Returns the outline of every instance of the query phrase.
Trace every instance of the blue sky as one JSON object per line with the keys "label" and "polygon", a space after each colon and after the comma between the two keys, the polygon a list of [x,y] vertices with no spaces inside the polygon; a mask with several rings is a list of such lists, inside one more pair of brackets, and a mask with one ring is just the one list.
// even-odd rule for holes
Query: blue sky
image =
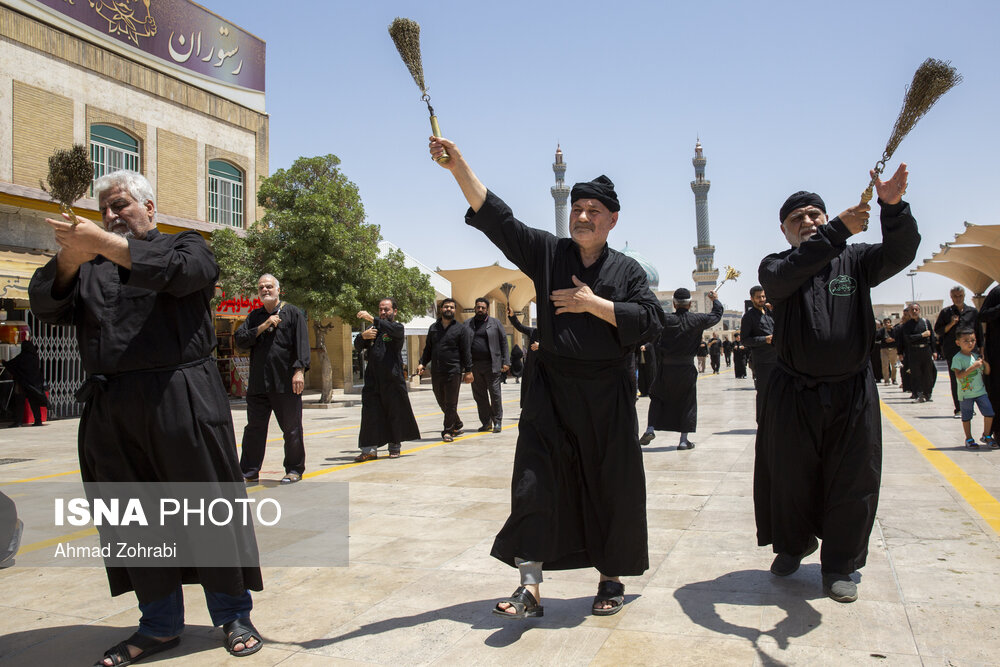
{"label": "blue sky", "polygon": [[[924,237],[914,266],[963,229],[963,222],[997,224],[987,192],[996,191],[997,110],[1000,99],[1000,2],[678,2],[508,1],[501,3],[374,0],[282,3],[247,0],[205,0],[205,6],[267,41],[267,110],[270,115],[270,168],[288,167],[298,156],[334,153],[342,160],[342,169],[359,187],[369,221],[381,226],[383,236],[430,266],[461,268],[507,261],[480,233],[463,225],[464,201],[450,174],[430,161],[425,147],[430,125],[418,91],[388,36],[387,25],[398,15],[420,22],[424,73],[444,136],[456,141],[477,174],[529,225],[554,230],[551,165],[557,142],[563,147],[569,183],[606,174],[616,182],[623,212],[608,242],[620,250],[628,240],[659,269],[661,290],[691,283],[696,235],[691,158],[699,135],[708,161],[710,222],[717,266],[732,265],[744,272],[735,289],[727,284],[721,298],[733,306],[753,283],[761,256],[787,247],[778,227],[777,211],[787,195],[802,188],[819,192],[833,215],[856,202],[890,133],[914,70],[927,56],[952,61],[966,80],[942,99],[903,142],[886,171],[905,161],[911,173],[907,197]],[[951,280],[922,272],[914,279],[917,299],[946,299]],[[901,301],[910,297],[911,283],[904,272],[873,291],[875,302]],[[853,240],[878,243],[881,235],[875,226]]]}

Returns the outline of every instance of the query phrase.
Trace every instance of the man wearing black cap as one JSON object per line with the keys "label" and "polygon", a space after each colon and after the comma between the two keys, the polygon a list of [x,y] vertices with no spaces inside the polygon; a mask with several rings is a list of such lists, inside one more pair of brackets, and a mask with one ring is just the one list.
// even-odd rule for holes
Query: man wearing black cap
{"label": "man wearing black cap", "polygon": [[882,244],[846,244],[849,237],[867,229],[869,205],[860,203],[827,222],[825,203],[816,193],[798,192],[789,197],[780,211],[781,229],[792,248],[763,258],[759,271],[760,282],[774,308],[774,343],[779,357],[763,395],[756,445],[754,492],[758,545],[772,545],[776,555],[770,572],[785,577],[797,571],[801,559],[818,549],[817,537],[822,539],[821,566],[824,593],[839,603],[857,600],[857,586],[851,575],[866,563],[868,543],[877,508],[881,466],[881,423],[878,397],[869,357],[876,328],[869,290],[905,268],[913,259],[921,239],[907,203],[901,200],[908,179],[904,163],[888,181],[875,183],[881,209]]}
{"label": "man wearing black cap", "polygon": [[639,441],[641,445],[647,445],[655,438],[655,429],[681,432],[677,450],[693,449],[695,444],[689,441],[688,434],[696,430],[697,414],[697,386],[698,372],[694,364],[694,357],[702,343],[703,332],[720,321],[725,309],[714,291],[707,292],[713,303],[711,312],[707,314],[690,313],[691,293],[685,288],[678,288],[673,295],[674,313],[666,317],[666,326],[657,341],[657,354],[659,365],[657,377],[650,391],[650,402],[646,430]]}
{"label": "man wearing black cap", "polygon": [[765,290],[759,284],[751,287],[749,294],[752,306],[742,317],[740,331],[742,339],[752,360],[756,395],[756,416],[759,423],[762,396],[771,372],[777,362],[777,353],[773,343],[774,321],[772,313],[768,304]]}
{"label": "man wearing black cap", "polygon": [[543,569],[597,568],[601,577],[591,613],[604,616],[619,612],[624,602],[624,586],[618,577],[639,575],[648,568],[644,469],[636,431],[635,390],[630,360],[637,345],[654,339],[662,327],[663,310],[649,287],[645,271],[632,259],[607,247],[607,236],[617,222],[620,207],[613,183],[605,176],[574,186],[571,192],[570,239],[560,239],[547,232],[527,227],[515,218],[508,206],[479,181],[453,142],[442,138],[430,137],[431,157],[441,159],[445,150],[451,157],[441,165],[452,173],[471,207],[465,221],[484,232],[509,260],[533,280],[538,300],[538,328],[541,340],[534,373],[522,410],[512,478],[511,513],[494,543],[491,555],[520,570],[521,587],[494,607],[493,612],[508,619],[543,615],[539,592]]}

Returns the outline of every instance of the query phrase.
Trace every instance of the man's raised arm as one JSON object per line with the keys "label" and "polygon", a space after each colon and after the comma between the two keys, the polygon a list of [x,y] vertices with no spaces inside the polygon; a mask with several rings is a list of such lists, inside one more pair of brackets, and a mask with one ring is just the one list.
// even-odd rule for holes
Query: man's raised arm
{"label": "man's raised arm", "polygon": [[429,145],[431,156],[436,161],[442,154],[446,150],[450,157],[446,162],[437,164],[450,171],[459,185],[472,210],[477,213],[485,201],[487,192],[486,188],[474,173],[453,142],[444,138],[431,136]]}

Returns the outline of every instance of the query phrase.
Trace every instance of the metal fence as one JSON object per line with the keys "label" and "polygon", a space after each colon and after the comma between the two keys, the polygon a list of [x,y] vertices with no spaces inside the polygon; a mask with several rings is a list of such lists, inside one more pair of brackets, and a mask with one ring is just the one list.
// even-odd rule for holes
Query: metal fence
{"label": "metal fence", "polygon": [[27,310],[27,320],[31,335],[38,348],[43,378],[48,386],[48,412],[51,417],[69,417],[80,416],[83,406],[75,400],[75,393],[86,378],[75,335],[75,327],[51,325],[37,320],[31,312]]}

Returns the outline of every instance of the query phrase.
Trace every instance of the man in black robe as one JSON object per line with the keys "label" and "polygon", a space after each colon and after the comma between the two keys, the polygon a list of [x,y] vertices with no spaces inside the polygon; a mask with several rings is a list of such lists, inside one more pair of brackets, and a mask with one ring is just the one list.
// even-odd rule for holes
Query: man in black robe
{"label": "man in black robe", "polygon": [[648,445],[655,437],[655,430],[677,431],[681,435],[676,449],[683,450],[693,449],[695,445],[688,438],[688,434],[696,431],[697,417],[697,383],[699,371],[694,366],[694,358],[701,345],[703,332],[718,323],[725,309],[714,291],[707,292],[713,303],[711,312],[706,314],[690,312],[692,294],[685,288],[678,288],[673,295],[674,314],[665,316],[666,325],[656,342],[658,365],[657,377],[651,390],[646,430],[639,440],[640,445]]}
{"label": "man in black robe", "polygon": [[746,360],[748,352],[741,339],[741,333],[738,331],[733,334],[733,353],[734,377],[738,379],[745,379],[747,374],[746,371]]}
{"label": "man in black robe", "polygon": [[302,393],[304,389],[304,374],[310,367],[310,350],[306,316],[300,309],[280,299],[280,283],[272,274],[263,274],[258,281],[258,296],[263,306],[252,310],[234,334],[235,345],[251,351],[246,401],[247,419],[242,442],[241,468],[247,483],[257,482],[265,454],[268,425],[272,411],[284,436],[283,485],[300,481],[305,467],[305,453],[302,420]]}
{"label": "man in black robe", "polygon": [[21,425],[24,412],[23,402],[27,401],[32,413],[34,426],[43,426],[42,407],[47,407],[47,400],[37,347],[32,340],[26,340],[22,342],[19,354],[5,362],[0,361],[0,365],[5,368],[14,381],[14,403],[13,407],[14,419],[13,426]]}
{"label": "man in black robe", "polygon": [[725,359],[727,368],[731,366],[731,358],[733,346],[732,342],[727,335],[724,334],[722,341],[722,346],[723,352]]}
{"label": "man in black robe", "polygon": [[775,341],[779,360],[765,389],[756,443],[754,502],[759,546],[771,544],[776,555],[770,571],[777,576],[788,576],[797,570],[801,559],[817,549],[817,537],[822,538],[821,567],[824,593],[839,603],[857,600],[857,586],[851,575],[866,563],[869,538],[876,514],[881,470],[881,420],[878,395],[868,357],[875,331],[870,289],[904,269],[914,258],[920,239],[909,205],[901,200],[908,174],[902,164],[890,180],[875,182],[881,208],[882,244],[846,244],[849,237],[867,228],[869,205],[859,204],[827,222],[824,203],[816,193],[798,192],[787,199],[779,215],[782,231],[792,248],[763,258],[758,275],[774,307]]}
{"label": "man in black robe", "polygon": [[773,339],[774,329],[774,319],[765,289],[758,284],[750,288],[750,296],[753,306],[742,317],[740,330],[742,341],[751,356],[756,394],[756,415],[759,424],[763,393],[771,373],[777,362],[777,353]]}
{"label": "man in black robe", "polygon": [[495,540],[491,555],[520,570],[522,584],[509,599],[498,602],[493,611],[507,618],[542,615],[539,592],[542,569],[598,568],[600,581],[591,612],[596,615],[616,614],[625,602],[621,575],[639,575],[648,568],[644,470],[636,430],[635,396],[630,369],[635,346],[654,339],[662,326],[663,309],[649,288],[647,275],[636,261],[608,247],[607,236],[618,220],[619,205],[612,181],[604,176],[571,188],[570,239],[525,226],[496,195],[485,189],[451,140],[430,137],[431,156],[439,159],[446,148],[451,158],[441,165],[452,172],[470,206],[465,222],[483,231],[508,259],[533,280],[538,300],[538,327],[542,338],[535,373],[521,416],[513,470],[511,514]]}
{"label": "man in black robe", "polygon": [[884,384],[896,384],[896,365],[898,360],[896,339],[894,337],[894,328],[892,324],[891,318],[884,318],[879,329],[877,330],[875,339],[877,347],[879,351],[879,361],[881,369],[881,377]]}
{"label": "man in black robe", "polygon": [[721,361],[721,341],[715,333],[712,334],[707,344],[710,364],[714,375],[720,373]]}
{"label": "man in black robe", "polygon": [[440,303],[441,316],[429,327],[424,349],[417,370],[418,374],[423,374],[427,364],[431,365],[432,388],[436,399],[443,412],[443,420],[442,441],[451,442],[462,432],[464,425],[459,416],[457,409],[461,384],[473,382],[471,349],[472,341],[472,333],[469,328],[458,324],[455,320],[456,304],[455,299],[445,298]]}
{"label": "man in black robe", "polygon": [[506,333],[503,326],[498,319],[489,316],[489,300],[484,297],[476,298],[474,306],[474,317],[463,324],[470,329],[472,336],[471,344],[473,381],[471,387],[481,425],[479,432],[501,433],[503,410],[502,404],[501,377],[511,368]]}
{"label": "man in black robe", "polygon": [[658,367],[654,343],[644,343],[638,347],[636,353],[637,379],[638,392],[640,396],[648,396],[655,380]]}
{"label": "man in black robe", "polygon": [[520,400],[519,404],[523,409],[525,397],[528,393],[530,383],[534,375],[537,352],[539,345],[540,335],[537,328],[524,325],[508,305],[507,310],[508,320],[513,328],[527,337],[527,341],[523,365]]}
{"label": "man in black robe", "polygon": [[[89,378],[77,395],[85,404],[78,431],[81,474],[84,483],[121,482],[159,482],[242,483],[229,402],[211,352],[216,345],[211,303],[219,270],[210,248],[197,232],[187,231],[174,235],[161,234],[156,228],[152,188],[146,178],[134,172],[118,171],[99,178],[93,186],[107,232],[89,220],[77,217],[75,226],[67,221],[48,220],[60,249],[56,257],[34,273],[29,288],[32,312],[43,322],[76,326],[80,354]],[[104,664],[114,664],[176,646],[183,627],[182,583],[200,583],[204,588],[213,625],[223,625],[230,653],[246,656],[263,646],[249,619],[252,603],[249,590],[263,590],[259,567],[204,567],[107,567],[112,596],[135,590],[141,613],[138,632],[105,654]]]}
{"label": "man in black robe", "polygon": [[356,463],[377,459],[377,447],[387,443],[389,459],[400,458],[401,442],[421,438],[408,396],[402,358],[402,348],[405,341],[405,326],[395,321],[399,310],[394,298],[384,298],[379,303],[379,317],[375,318],[366,311],[359,311],[357,317],[373,324],[356,336],[354,345],[359,354],[366,354],[367,363],[365,367],[359,445],[361,452],[355,459]]}
{"label": "man in black robe", "polygon": [[[896,341],[897,357],[900,363],[900,388],[905,393],[911,393],[911,375],[908,361],[906,357],[906,342],[902,335],[902,328],[910,318],[910,310],[908,305],[905,305],[900,320],[893,328],[893,337]],[[916,394],[912,393],[912,398],[916,398]]]}
{"label": "man in black robe", "polygon": [[[994,406],[1000,405],[1000,284],[991,289],[983,301],[980,311],[979,324],[983,333],[983,358],[986,362],[989,373],[983,376],[984,382],[990,402]],[[993,436],[1000,434],[998,426],[999,419],[994,419],[992,429]]]}
{"label": "man in black robe", "polygon": [[931,401],[933,388],[936,382],[937,369],[934,364],[936,344],[936,339],[933,328],[928,319],[921,317],[921,306],[917,303],[913,303],[908,306],[910,313],[910,319],[901,327],[901,335],[904,341],[910,374],[910,387],[915,396],[916,402],[922,403]]}
{"label": "man in black robe", "polygon": [[952,359],[960,350],[956,340],[956,334],[960,329],[969,328],[975,332],[977,344],[985,340],[979,327],[979,312],[975,307],[965,303],[966,290],[960,285],[956,285],[950,291],[951,305],[941,310],[935,322],[934,333],[940,342],[942,355],[947,360],[951,395],[953,399],[955,418],[961,418],[960,404],[957,393],[957,380],[954,372],[951,368]]}

